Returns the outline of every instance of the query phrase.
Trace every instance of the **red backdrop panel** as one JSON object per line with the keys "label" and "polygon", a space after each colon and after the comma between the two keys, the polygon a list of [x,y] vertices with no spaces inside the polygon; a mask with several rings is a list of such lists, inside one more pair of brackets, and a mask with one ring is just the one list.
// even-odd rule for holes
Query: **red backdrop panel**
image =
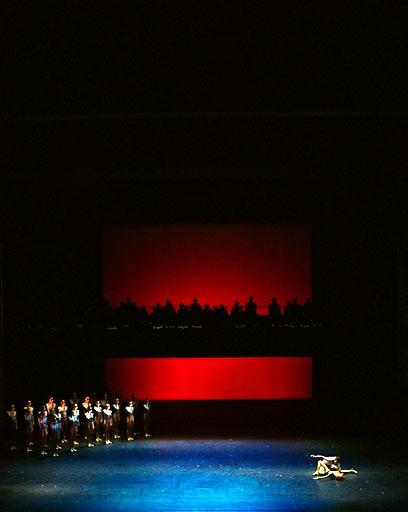
{"label": "red backdrop panel", "polygon": [[217,305],[222,304],[230,308],[237,299],[242,305],[247,302],[249,295],[254,297],[260,314],[265,314],[272,297],[276,297],[281,305],[296,297],[302,303],[311,296],[311,269],[310,226],[306,224],[188,224],[184,225],[113,225],[105,227],[103,237],[103,267],[104,295],[115,307],[129,296],[139,305],[145,304],[149,308],[158,302],[164,303],[168,299],[176,306],[181,302],[189,305],[195,296],[201,304]]}
{"label": "red backdrop panel", "polygon": [[105,360],[105,383],[114,392],[119,391],[124,398],[128,398],[134,393],[140,398],[148,397],[152,400],[211,400],[258,399],[310,399],[312,395],[312,357],[237,357],[213,358],[201,357],[199,358],[111,358]]}

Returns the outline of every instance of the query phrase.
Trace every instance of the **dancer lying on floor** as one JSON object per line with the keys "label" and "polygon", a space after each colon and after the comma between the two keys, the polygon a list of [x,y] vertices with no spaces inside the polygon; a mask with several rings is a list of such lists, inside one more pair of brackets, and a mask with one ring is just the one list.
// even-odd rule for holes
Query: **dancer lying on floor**
{"label": "dancer lying on floor", "polygon": [[348,470],[329,471],[325,474],[320,476],[314,476],[313,478],[314,480],[318,480],[328,478],[335,480],[341,480],[345,479],[345,478],[344,474],[349,473],[353,473],[357,474],[358,473],[355,469],[352,469]]}
{"label": "dancer lying on floor", "polygon": [[336,456],[332,456],[316,455],[313,454],[309,456],[312,458],[316,458],[320,459],[317,464],[317,468],[314,475],[323,475],[330,471],[341,471],[340,462],[340,457]]}
{"label": "dancer lying on floor", "polygon": [[344,473],[357,473],[357,471],[353,469],[347,470],[342,470],[340,464],[340,457],[336,456],[332,456],[316,455],[312,454],[311,457],[321,459],[318,462],[316,471],[313,473],[314,479],[328,478],[337,479],[344,479]]}

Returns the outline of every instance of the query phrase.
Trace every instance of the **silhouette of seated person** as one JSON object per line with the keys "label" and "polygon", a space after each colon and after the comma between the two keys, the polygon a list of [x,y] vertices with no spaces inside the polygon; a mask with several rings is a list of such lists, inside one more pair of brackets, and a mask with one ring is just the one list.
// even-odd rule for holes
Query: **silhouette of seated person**
{"label": "silhouette of seated person", "polygon": [[245,325],[245,317],[242,305],[239,304],[239,301],[235,301],[234,304],[233,308],[231,308],[230,316],[231,322],[234,326],[239,327],[244,327]]}
{"label": "silhouette of seated person", "polygon": [[138,318],[138,309],[136,305],[136,303],[131,300],[131,297],[127,297],[124,307],[126,316],[127,323],[131,324],[135,324],[137,322]]}
{"label": "silhouette of seated person", "polygon": [[136,304],[131,299],[131,297],[127,297],[126,300],[125,304],[124,306],[127,311],[130,312],[134,309],[136,308]]}
{"label": "silhouette of seated person", "polygon": [[220,304],[218,307],[214,305],[214,321],[217,326],[221,326],[226,324],[228,322],[229,318],[228,312],[224,305]]}
{"label": "silhouette of seated person", "polygon": [[289,326],[294,327],[295,325],[295,313],[292,302],[288,300],[284,310],[283,321],[285,326]]}
{"label": "silhouette of seated person", "polygon": [[202,318],[202,322],[204,326],[206,326],[210,325],[213,321],[213,312],[209,305],[210,304],[205,304],[201,314]]}
{"label": "silhouette of seated person", "polygon": [[150,320],[150,316],[145,305],[141,305],[139,311],[138,318],[138,322],[140,325],[144,325],[148,324]]}
{"label": "silhouette of seated person", "polygon": [[288,325],[291,320],[291,307],[292,305],[290,301],[287,301],[283,312],[283,321],[286,327],[286,325]]}
{"label": "silhouette of seated person", "polygon": [[219,322],[219,309],[218,305],[214,305],[213,308],[213,314],[212,316],[213,324],[218,324]]}
{"label": "silhouette of seated person", "polygon": [[200,304],[198,302],[197,298],[193,298],[193,302],[190,306],[190,311],[191,325],[194,326],[198,326],[202,325],[202,317],[201,319],[202,308]]}
{"label": "silhouette of seated person", "polygon": [[189,310],[188,306],[184,305],[184,303],[180,303],[177,312],[176,316],[178,328],[182,329],[190,327],[189,326],[189,320],[190,322],[189,314]]}
{"label": "silhouette of seated person", "polygon": [[127,297],[126,301],[120,301],[119,307],[116,311],[116,323],[123,326],[128,326],[133,322],[134,324],[136,313],[136,304],[132,302],[130,297]]}
{"label": "silhouette of seated person", "polygon": [[303,321],[303,312],[302,307],[298,302],[297,298],[292,299],[292,309],[293,313],[294,325],[301,325]]}
{"label": "silhouette of seated person", "polygon": [[166,302],[162,309],[162,313],[163,321],[165,326],[175,326],[176,322],[176,312],[170,300],[166,300]]}
{"label": "silhouette of seated person", "polygon": [[257,315],[257,305],[254,301],[253,297],[251,296],[250,296],[245,306],[245,313],[246,319],[248,323],[252,323],[256,321]]}
{"label": "silhouette of seated person", "polygon": [[229,316],[228,311],[224,305],[222,304],[220,304],[219,311],[220,318],[223,320],[228,320]]}
{"label": "silhouette of seated person", "polygon": [[125,325],[126,323],[126,313],[125,302],[121,300],[118,308],[116,308],[115,315],[116,319],[116,323],[120,325]]}
{"label": "silhouette of seated person", "polygon": [[161,303],[158,302],[156,305],[152,307],[151,321],[154,329],[159,329],[164,327],[164,323],[163,312],[162,308]]}
{"label": "silhouette of seated person", "polygon": [[268,312],[269,318],[272,324],[280,324],[282,319],[282,316],[280,306],[275,297],[273,298],[272,298],[271,302],[268,306]]}

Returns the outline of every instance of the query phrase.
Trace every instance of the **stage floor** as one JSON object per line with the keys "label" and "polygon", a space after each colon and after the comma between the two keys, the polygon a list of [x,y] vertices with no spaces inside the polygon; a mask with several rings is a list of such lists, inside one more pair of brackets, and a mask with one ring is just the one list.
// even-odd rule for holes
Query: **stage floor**
{"label": "stage floor", "polygon": [[[31,454],[20,451],[0,459],[0,509],[9,511],[108,511],[269,511],[292,510],[347,511],[408,510],[407,476],[408,468],[403,453],[382,443],[352,439],[300,439],[204,437],[185,438],[175,437],[154,438],[129,442],[116,441],[111,446],[80,447],[77,453],[71,454],[65,447],[58,457],[42,457],[35,451]],[[313,480],[312,475],[317,462],[308,456],[312,453],[341,456],[343,469],[355,468],[360,473],[349,475],[346,481]]]}

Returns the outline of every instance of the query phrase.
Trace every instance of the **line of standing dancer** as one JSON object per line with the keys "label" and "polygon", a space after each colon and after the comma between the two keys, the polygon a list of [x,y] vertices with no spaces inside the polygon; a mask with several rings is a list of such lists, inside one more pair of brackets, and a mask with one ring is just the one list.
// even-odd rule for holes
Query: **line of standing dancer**
{"label": "line of standing dancer", "polygon": [[[85,396],[81,403],[75,392],[68,405],[64,399],[60,400],[60,405],[56,405],[53,396],[49,396],[47,403],[41,407],[36,420],[31,400],[26,402],[23,414],[23,421],[25,428],[25,448],[27,452],[32,452],[33,438],[36,422],[38,424],[40,455],[47,455],[46,447],[56,458],[58,450],[62,450],[62,444],[67,443],[71,452],[77,452],[75,446],[79,445],[78,437],[81,433],[88,447],[93,447],[95,443],[103,442],[107,445],[112,444],[111,438],[133,441],[136,436],[150,437],[151,405],[148,397],[141,404],[134,394],[130,400],[122,401],[119,397],[115,397],[111,403],[106,393],[101,401],[94,396]],[[18,424],[16,407],[12,404],[7,412],[9,449],[16,450],[16,441],[19,422]]]}

